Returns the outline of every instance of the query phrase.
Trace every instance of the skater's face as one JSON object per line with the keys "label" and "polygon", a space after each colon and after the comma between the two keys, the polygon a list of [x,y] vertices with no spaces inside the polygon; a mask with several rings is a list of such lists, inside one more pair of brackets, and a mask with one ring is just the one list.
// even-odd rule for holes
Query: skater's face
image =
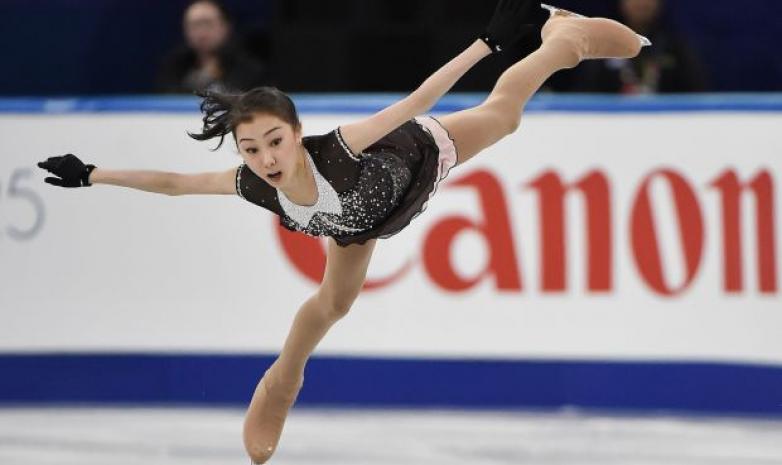
{"label": "skater's face", "polygon": [[235,135],[239,151],[246,165],[257,175],[276,188],[288,187],[289,183],[293,180],[297,170],[304,161],[301,156],[301,128],[295,128],[278,117],[270,114],[255,114],[251,120],[241,123],[236,127]]}

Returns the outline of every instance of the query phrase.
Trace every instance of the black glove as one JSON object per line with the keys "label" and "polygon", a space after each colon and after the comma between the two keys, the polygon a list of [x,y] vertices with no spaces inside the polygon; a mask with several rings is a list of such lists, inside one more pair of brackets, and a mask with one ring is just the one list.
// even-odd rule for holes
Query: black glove
{"label": "black glove", "polygon": [[540,7],[538,1],[526,0],[499,0],[493,16],[485,32],[480,37],[490,48],[495,53],[500,52],[510,47],[525,38],[537,43],[540,42],[539,33],[542,26],[550,16]]}
{"label": "black glove", "polygon": [[77,157],[71,154],[62,156],[50,157],[46,161],[37,163],[38,167],[44,169],[58,177],[46,177],[44,182],[57,186],[71,188],[92,186],[89,180],[89,175],[96,167],[93,165],[86,165]]}

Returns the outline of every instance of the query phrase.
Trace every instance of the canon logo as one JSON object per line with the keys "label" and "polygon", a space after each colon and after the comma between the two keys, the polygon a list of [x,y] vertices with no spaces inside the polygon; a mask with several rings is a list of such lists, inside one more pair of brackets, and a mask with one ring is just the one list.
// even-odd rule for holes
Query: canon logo
{"label": "canon logo", "polygon": [[[477,170],[450,182],[446,188],[471,190],[480,203],[481,220],[458,215],[440,217],[425,234],[421,255],[423,268],[435,285],[448,292],[464,292],[486,279],[491,279],[499,291],[521,292],[525,286],[518,264],[519,256],[512,232],[507,199],[498,178],[489,171]],[[681,293],[690,286],[701,267],[705,242],[703,210],[694,185],[674,169],[659,169],[649,173],[640,180],[632,201],[632,209],[627,223],[632,258],[641,278],[652,292],[671,297]],[[566,244],[565,197],[571,193],[583,196],[585,206],[587,287],[590,292],[611,292],[614,286],[614,254],[618,248],[611,231],[615,220],[611,205],[611,182],[602,170],[593,170],[568,183],[555,171],[547,171],[522,186],[537,193],[541,244],[540,273],[543,293],[561,293],[566,291],[567,248]],[[773,178],[767,169],[762,169],[749,179],[741,181],[734,170],[727,168],[702,189],[720,196],[723,290],[731,294],[745,291],[742,250],[741,197],[748,194],[754,197],[754,219],[758,291],[765,294],[778,293],[774,190]],[[660,239],[656,230],[654,205],[651,199],[650,184],[658,179],[668,184],[672,193],[673,209],[685,265],[684,280],[674,285],[664,280],[666,259],[661,253]],[[285,253],[294,266],[310,280],[319,284],[325,267],[325,252],[321,241],[277,227]],[[457,237],[468,230],[485,238],[488,252],[488,262],[481,274],[468,278],[457,273],[451,261],[451,250]],[[383,288],[398,280],[408,272],[413,263],[409,262],[387,279],[366,282],[365,289]]]}

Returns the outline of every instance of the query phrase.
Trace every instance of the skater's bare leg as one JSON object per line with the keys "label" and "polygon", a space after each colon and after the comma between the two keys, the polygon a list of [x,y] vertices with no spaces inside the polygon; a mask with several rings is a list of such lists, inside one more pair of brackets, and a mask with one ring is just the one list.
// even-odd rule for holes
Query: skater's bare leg
{"label": "skater's bare leg", "polygon": [[363,245],[353,245],[343,248],[330,239],[325,274],[319,290],[304,303],[298,311],[279,357],[266,372],[257,386],[245,417],[244,432],[244,441],[247,452],[255,463],[265,463],[275,451],[289,410],[295,401],[302,384],[304,368],[310,355],[331,327],[340,319],[346,315],[361,290],[376,241],[372,240]]}
{"label": "skater's bare leg", "polygon": [[618,22],[602,18],[576,18],[560,12],[551,18],[544,26],[541,33],[543,42],[540,48],[505,71],[500,77],[488,98],[479,106],[442,117],[441,122],[455,141],[459,157],[458,164],[464,163],[475,155],[518,129],[525,105],[550,76],[560,70],[574,67],[583,59],[615,57],[634,57],[640,52],[641,44],[637,35],[631,30]]}

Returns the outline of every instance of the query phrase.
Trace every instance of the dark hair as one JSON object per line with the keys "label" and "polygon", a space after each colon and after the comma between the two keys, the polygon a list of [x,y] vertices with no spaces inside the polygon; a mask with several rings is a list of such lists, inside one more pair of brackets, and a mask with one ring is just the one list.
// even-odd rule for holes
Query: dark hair
{"label": "dark hair", "polygon": [[201,3],[206,3],[210,4],[216,8],[220,14],[224,22],[228,24],[233,24],[233,19],[227,8],[223,2],[219,0],[191,0],[187,5],[183,11],[188,11],[193,5]]}
{"label": "dark hair", "polygon": [[200,108],[203,115],[204,113],[202,133],[187,133],[195,140],[204,141],[219,137],[221,142],[212,150],[218,150],[223,143],[224,137],[229,133],[235,136],[235,129],[241,123],[250,121],[254,114],[260,113],[273,115],[288,123],[295,129],[299,129],[301,125],[295,106],[290,97],[275,87],[257,87],[242,94],[234,94],[208,90],[196,93],[203,98]]}

